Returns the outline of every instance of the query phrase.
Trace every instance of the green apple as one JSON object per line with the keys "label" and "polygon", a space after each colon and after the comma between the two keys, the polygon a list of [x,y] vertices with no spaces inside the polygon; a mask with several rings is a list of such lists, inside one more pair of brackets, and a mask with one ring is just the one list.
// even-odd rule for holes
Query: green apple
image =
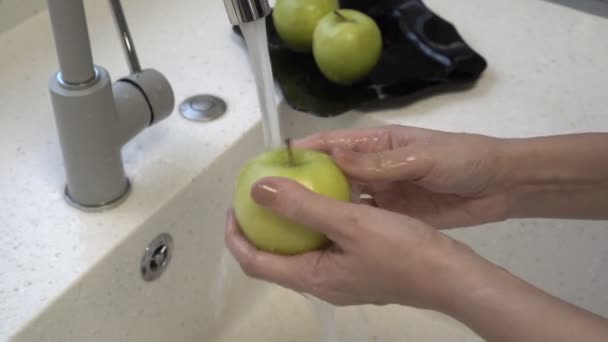
{"label": "green apple", "polygon": [[327,246],[330,241],[323,234],[282,217],[259,205],[252,199],[251,194],[252,186],[260,179],[270,176],[285,177],[298,182],[312,191],[331,198],[342,201],[350,201],[350,186],[343,173],[328,155],[317,151],[308,150],[283,148],[264,153],[248,162],[241,171],[237,182],[234,206],[236,217],[244,234],[253,245],[262,250],[277,254],[292,255],[323,248]]}
{"label": "green apple", "polygon": [[350,85],[367,76],[377,63],[382,53],[382,39],[381,32],[374,20],[365,14],[355,10],[342,9],[334,11],[325,16],[319,23],[314,33],[313,46],[313,52],[315,60],[319,68],[326,78],[335,83],[342,85]]}
{"label": "green apple", "polygon": [[309,52],[312,50],[313,38],[313,33],[320,19],[329,13],[339,8],[338,0],[277,0],[272,14],[275,27],[282,40],[293,50],[297,52]]}

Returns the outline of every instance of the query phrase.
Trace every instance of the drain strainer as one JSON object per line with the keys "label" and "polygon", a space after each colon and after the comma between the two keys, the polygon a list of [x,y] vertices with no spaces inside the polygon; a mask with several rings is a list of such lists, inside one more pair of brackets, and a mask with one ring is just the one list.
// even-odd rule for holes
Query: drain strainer
{"label": "drain strainer", "polygon": [[141,262],[141,272],[142,278],[146,281],[152,281],[161,276],[161,275],[167,267],[171,259],[173,243],[173,239],[169,234],[163,233],[158,236],[148,244],[144,252]]}
{"label": "drain strainer", "polygon": [[190,120],[206,122],[214,120],[222,116],[226,112],[227,106],[225,102],[221,98],[210,95],[195,95],[184,100],[179,107],[179,111],[182,116]]}

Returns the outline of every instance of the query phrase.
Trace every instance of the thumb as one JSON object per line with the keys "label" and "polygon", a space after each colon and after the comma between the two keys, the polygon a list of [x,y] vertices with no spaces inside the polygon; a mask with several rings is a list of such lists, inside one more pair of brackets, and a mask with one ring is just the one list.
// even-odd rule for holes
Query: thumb
{"label": "thumb", "polygon": [[267,177],[257,182],[254,186],[251,193],[252,197],[256,202],[285,218],[327,235],[332,241],[336,242],[350,236],[350,226],[344,223],[353,222],[353,216],[358,214],[359,210],[354,209],[355,204],[339,201],[313,192],[297,182],[285,178],[273,177]]}
{"label": "thumb", "polygon": [[336,149],[332,150],[332,156],[341,169],[351,178],[365,182],[387,182],[404,180],[411,181],[416,181],[426,176],[432,168],[434,163],[433,159],[427,154],[416,151],[410,148],[405,147],[398,149],[367,153],[355,152],[350,150],[342,149]]}

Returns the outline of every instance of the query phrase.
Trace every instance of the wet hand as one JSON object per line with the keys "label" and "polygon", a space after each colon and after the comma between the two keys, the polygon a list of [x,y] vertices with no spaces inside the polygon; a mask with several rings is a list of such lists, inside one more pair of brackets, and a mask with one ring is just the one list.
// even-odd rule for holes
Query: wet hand
{"label": "wet hand", "polygon": [[326,234],[335,244],[328,249],[292,256],[280,256],[258,250],[250,244],[242,233],[233,213],[229,211],[226,233],[227,246],[248,275],[275,283],[300,292],[311,294],[335,305],[372,304],[400,304],[439,310],[460,290],[460,279],[465,279],[468,269],[474,269],[474,264],[482,259],[469,248],[419,220],[397,213],[362,204],[347,203],[333,200],[314,193],[295,182],[281,178],[266,178],[257,183],[252,192],[253,198],[261,205],[289,219]]}
{"label": "wet hand", "polygon": [[415,217],[437,228],[452,228],[482,224],[506,219],[508,215],[508,191],[507,170],[501,157],[501,139],[478,135],[451,133],[401,126],[388,126],[379,128],[337,131],[320,133],[295,142],[296,147],[315,149],[331,154],[337,163],[350,178],[352,182],[358,184],[363,194],[362,202],[381,208]]}

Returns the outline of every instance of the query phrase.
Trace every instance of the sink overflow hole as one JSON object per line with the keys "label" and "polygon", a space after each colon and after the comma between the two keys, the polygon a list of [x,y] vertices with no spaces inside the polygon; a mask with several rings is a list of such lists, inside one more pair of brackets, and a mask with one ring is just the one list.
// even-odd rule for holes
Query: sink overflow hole
{"label": "sink overflow hole", "polygon": [[141,262],[141,272],[142,278],[146,281],[152,281],[160,277],[161,275],[167,267],[171,259],[173,240],[169,234],[164,233],[159,235],[150,242],[145,249]]}

